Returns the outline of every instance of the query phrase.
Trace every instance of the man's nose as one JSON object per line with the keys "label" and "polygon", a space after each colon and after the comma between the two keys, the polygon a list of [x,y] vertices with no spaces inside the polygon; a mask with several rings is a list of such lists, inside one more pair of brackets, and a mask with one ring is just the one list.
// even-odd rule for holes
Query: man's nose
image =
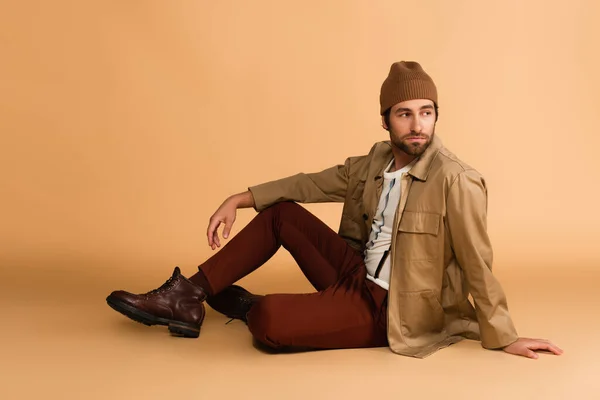
{"label": "man's nose", "polygon": [[412,131],[416,133],[420,133],[422,130],[422,125],[420,120],[418,119],[420,118],[414,118],[411,128]]}

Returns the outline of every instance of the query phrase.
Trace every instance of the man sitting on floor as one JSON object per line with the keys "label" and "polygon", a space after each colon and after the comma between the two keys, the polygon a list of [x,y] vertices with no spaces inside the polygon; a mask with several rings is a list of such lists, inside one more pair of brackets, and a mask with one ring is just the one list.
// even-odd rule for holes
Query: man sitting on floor
{"label": "man sitting on floor", "polygon": [[[222,246],[216,229],[224,223],[223,237],[228,238],[238,208],[254,207],[259,214],[218,252],[199,266],[199,271],[187,280],[176,267],[172,276],[160,287],[144,294],[115,291],[106,298],[109,305],[133,320],[150,325],[167,325],[172,333],[197,338],[205,315],[204,301],[220,313],[245,321],[254,338],[273,349],[333,349],[389,346],[394,353],[421,358],[465,338],[479,340],[486,349],[501,349],[508,353],[537,358],[536,349],[561,354],[562,350],[546,340],[519,338],[510,317],[503,289],[492,273],[492,249],[486,228],[487,188],[483,177],[443,146],[435,131],[438,114],[437,88],[418,62],[395,62],[380,91],[380,111],[384,128],[389,132],[390,140],[376,143],[366,155],[347,158],[344,163],[318,173],[300,174],[252,187],[246,192],[229,197],[211,217],[207,233],[209,246],[213,249]],[[305,294],[254,295],[233,284],[268,261],[281,246],[289,251],[316,292]],[[297,203],[314,203],[344,202],[338,234]],[[474,307],[467,297],[471,293]]]}

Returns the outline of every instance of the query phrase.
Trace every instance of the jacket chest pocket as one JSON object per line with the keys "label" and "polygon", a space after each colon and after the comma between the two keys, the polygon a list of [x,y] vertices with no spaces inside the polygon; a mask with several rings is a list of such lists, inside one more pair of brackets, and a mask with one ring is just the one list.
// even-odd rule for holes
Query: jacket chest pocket
{"label": "jacket chest pocket", "polygon": [[342,216],[339,233],[344,239],[351,241],[356,249],[361,248],[366,241],[368,234],[365,219],[363,200],[363,196],[365,185],[365,180],[351,180],[348,186],[346,200],[343,207]]}
{"label": "jacket chest pocket", "polygon": [[432,260],[441,257],[441,250],[440,245],[441,241],[440,228],[442,218],[441,214],[421,212],[404,211],[399,224],[398,233],[398,241],[396,249],[400,258],[411,260]]}
{"label": "jacket chest pocket", "polygon": [[362,202],[363,192],[364,194],[365,185],[366,181],[364,180],[357,180],[351,182],[351,185],[349,189],[351,193],[351,199],[357,201]]}
{"label": "jacket chest pocket", "polygon": [[344,206],[343,210],[343,214],[344,214],[358,224],[365,224],[364,212],[363,195],[365,188],[365,180],[353,180],[349,183],[348,190],[348,194]]}

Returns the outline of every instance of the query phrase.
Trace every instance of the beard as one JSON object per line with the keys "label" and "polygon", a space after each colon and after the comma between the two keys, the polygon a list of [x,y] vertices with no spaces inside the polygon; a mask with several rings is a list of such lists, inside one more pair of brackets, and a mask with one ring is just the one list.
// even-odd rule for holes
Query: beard
{"label": "beard", "polygon": [[[435,134],[435,129],[430,135],[423,133],[418,134],[416,133],[411,133],[407,135],[401,136],[398,135],[394,132],[390,131],[390,136],[392,144],[399,149],[409,155],[418,157],[422,155],[429,146],[430,145]],[[414,138],[419,138],[424,140],[424,142],[411,142],[408,140]]]}

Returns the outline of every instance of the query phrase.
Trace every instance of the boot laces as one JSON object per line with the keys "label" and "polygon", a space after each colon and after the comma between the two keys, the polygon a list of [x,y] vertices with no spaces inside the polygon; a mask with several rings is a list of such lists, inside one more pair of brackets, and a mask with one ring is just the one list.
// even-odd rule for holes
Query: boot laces
{"label": "boot laces", "polygon": [[175,282],[175,276],[171,276],[165,283],[159,287],[150,291],[145,294],[146,297],[154,295],[159,294],[167,290],[171,289]]}

